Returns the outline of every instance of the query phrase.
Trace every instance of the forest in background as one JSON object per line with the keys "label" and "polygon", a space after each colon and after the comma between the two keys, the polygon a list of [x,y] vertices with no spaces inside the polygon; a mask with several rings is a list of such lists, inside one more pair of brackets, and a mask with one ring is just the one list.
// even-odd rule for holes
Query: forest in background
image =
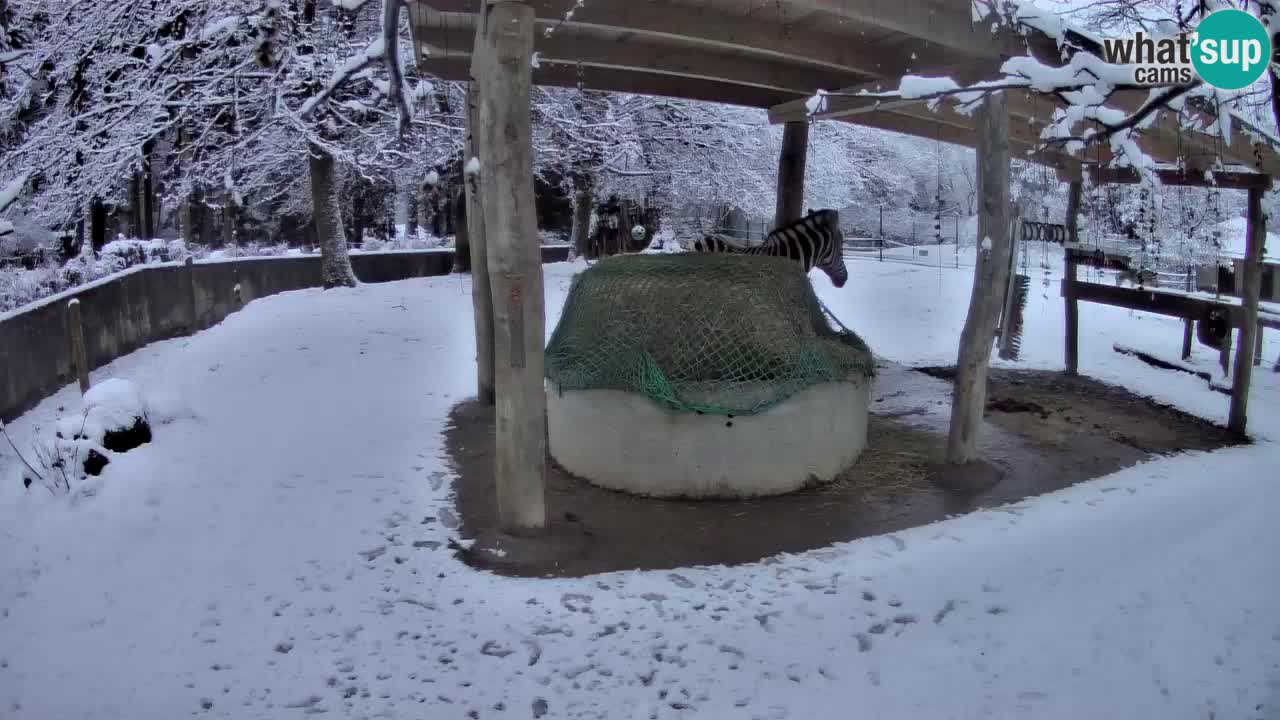
{"label": "forest in background", "polygon": [[[0,288],[10,307],[34,295],[91,278],[139,256],[281,252],[282,248],[425,247],[452,244],[462,185],[465,87],[420,76],[412,63],[407,15],[389,32],[378,0],[150,0],[131,4],[105,0],[0,0],[0,263],[45,274]],[[533,102],[539,222],[544,240],[585,241],[600,205],[621,204],[651,233],[683,240],[716,230],[761,235],[772,219],[781,130],[756,109],[575,89],[536,88]],[[838,122],[812,123],[806,177],[806,206],[840,209],[847,234],[912,242],[952,241],[975,210],[974,155],[969,149]],[[1238,214],[1244,198],[1211,190],[1112,186],[1087,191],[1082,225],[1088,233],[1165,239],[1176,262],[1198,262],[1215,254],[1214,227]],[[1013,192],[1031,218],[1060,223],[1066,195],[1052,170],[1017,161]],[[1180,10],[1164,1],[1124,0],[1071,9],[1072,18],[1100,29],[1146,26]],[[119,238],[143,240],[119,253],[101,252]]]}

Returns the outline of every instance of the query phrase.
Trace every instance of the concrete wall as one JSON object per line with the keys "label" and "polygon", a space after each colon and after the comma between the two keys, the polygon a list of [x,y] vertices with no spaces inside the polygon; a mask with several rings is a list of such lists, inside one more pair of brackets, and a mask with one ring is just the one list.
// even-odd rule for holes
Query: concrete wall
{"label": "concrete wall", "polygon": [[[140,266],[0,317],[0,418],[7,423],[74,379],[67,325],[67,304],[70,299],[79,299],[90,368],[98,368],[149,343],[189,334],[213,326],[240,307],[232,289],[239,283],[241,303],[282,292],[321,286],[320,257],[312,256],[253,258],[179,265]],[[359,254],[351,255],[354,272],[362,282],[382,282],[449,274],[454,258],[449,249]],[[543,262],[556,262],[566,260],[569,246],[542,246]]]}
{"label": "concrete wall", "polygon": [[642,394],[612,389],[561,390],[548,381],[546,390],[549,453],[569,472],[602,487],[651,497],[740,499],[788,493],[812,484],[829,482],[855,462],[866,445],[871,382],[857,376],[847,381],[816,384],[757,414],[728,416],[670,411]]}

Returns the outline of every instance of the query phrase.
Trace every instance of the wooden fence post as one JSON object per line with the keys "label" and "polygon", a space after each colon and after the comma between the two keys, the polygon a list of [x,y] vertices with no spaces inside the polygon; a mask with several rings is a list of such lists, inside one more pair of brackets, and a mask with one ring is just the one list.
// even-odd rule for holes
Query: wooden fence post
{"label": "wooden fence post", "polygon": [[196,294],[196,287],[194,273],[194,256],[188,255],[184,262],[184,270],[185,282],[187,286],[187,297],[188,313],[190,321],[188,328],[189,334],[194,334],[199,328],[199,321]]}
{"label": "wooden fence post", "polygon": [[[1077,280],[1077,260],[1072,250],[1067,250],[1065,254],[1064,302],[1065,308],[1065,337],[1064,354],[1065,372],[1069,375],[1075,375],[1078,371],[1078,301],[1076,297],[1074,284]],[[1068,241],[1073,244],[1078,243],[1078,217],[1082,191],[1082,180],[1072,180],[1069,185],[1065,223],[1068,235]]]}
{"label": "wooden fence post", "polygon": [[808,121],[789,121],[785,123],[778,168],[776,194],[776,206],[774,222],[775,228],[801,218],[804,214],[805,171],[807,157]]}
{"label": "wooden fence post", "polygon": [[67,314],[73,366],[78,378],[80,389],[83,396],[90,388],[89,369],[79,299],[71,299],[67,305]]}
{"label": "wooden fence post", "polygon": [[481,42],[475,51],[484,57],[479,66],[480,195],[485,217],[485,236],[494,310],[496,425],[495,475],[500,529],[510,533],[537,531],[545,527],[546,399],[544,389],[544,290],[534,202],[530,91],[532,71],[534,12],[529,4],[514,0],[481,3]]}
{"label": "wooden fence post", "polygon": [[979,443],[985,405],[986,385],[994,334],[1009,277],[1012,243],[1009,192],[1010,151],[1009,147],[1007,97],[1004,91],[995,91],[985,97],[977,113],[977,176],[979,203],[978,228],[978,251],[971,300],[959,345],[946,456],[947,463],[967,463],[979,459]]}
{"label": "wooden fence post", "polygon": [[1261,187],[1251,187],[1248,192],[1247,234],[1245,258],[1243,262],[1243,282],[1239,289],[1242,299],[1243,311],[1239,332],[1240,336],[1235,358],[1228,426],[1234,432],[1244,434],[1246,429],[1248,400],[1258,324],[1259,301],[1261,288],[1262,252],[1265,239],[1265,218],[1262,206],[1264,191]]}
{"label": "wooden fence post", "polygon": [[1195,321],[1189,317],[1184,320],[1184,330],[1181,354],[1181,359],[1186,360],[1190,358],[1192,353],[1192,346],[1194,331],[1194,327]]}

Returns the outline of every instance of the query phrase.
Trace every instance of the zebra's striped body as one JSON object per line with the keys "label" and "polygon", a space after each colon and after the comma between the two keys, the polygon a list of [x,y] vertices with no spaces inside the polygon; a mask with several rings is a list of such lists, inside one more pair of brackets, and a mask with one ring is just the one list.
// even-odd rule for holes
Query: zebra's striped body
{"label": "zebra's striped body", "polygon": [[801,219],[775,229],[766,238],[763,244],[756,246],[741,245],[721,236],[709,235],[693,243],[694,252],[731,252],[754,255],[765,255],[791,258],[799,262],[806,272],[815,267],[825,272],[836,287],[842,287],[847,280],[848,275],[843,256],[843,236],[839,227],[838,211],[828,209],[814,212]]}

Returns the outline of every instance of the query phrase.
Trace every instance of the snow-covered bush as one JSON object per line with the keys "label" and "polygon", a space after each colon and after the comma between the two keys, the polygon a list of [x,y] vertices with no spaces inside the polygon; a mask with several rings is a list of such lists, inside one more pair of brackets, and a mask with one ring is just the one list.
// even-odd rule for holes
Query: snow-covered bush
{"label": "snow-covered bush", "polygon": [[142,264],[183,260],[187,253],[187,247],[183,240],[165,240],[161,239],[145,240],[119,238],[103,246],[101,253],[102,259],[120,266],[120,269]]}
{"label": "snow-covered bush", "polygon": [[101,382],[85,393],[83,408],[79,413],[58,418],[52,437],[44,437],[37,441],[32,453],[34,461],[25,461],[24,485],[39,483],[55,495],[68,494],[74,483],[99,474],[115,454],[129,451],[151,440],[151,426],[145,401],[138,387],[128,380],[113,378]]}

